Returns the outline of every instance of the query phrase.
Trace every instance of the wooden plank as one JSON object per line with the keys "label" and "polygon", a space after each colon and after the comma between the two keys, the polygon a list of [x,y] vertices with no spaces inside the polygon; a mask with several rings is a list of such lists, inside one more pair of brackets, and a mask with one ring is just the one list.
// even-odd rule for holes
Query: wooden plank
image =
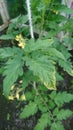
{"label": "wooden plank", "polygon": [[9,22],[9,14],[7,9],[7,5],[6,0],[0,0],[0,14],[2,18],[3,22],[3,23],[7,23],[8,20]]}
{"label": "wooden plank", "polygon": [[0,26],[0,32],[4,30],[6,28],[7,28],[9,23],[8,22]]}

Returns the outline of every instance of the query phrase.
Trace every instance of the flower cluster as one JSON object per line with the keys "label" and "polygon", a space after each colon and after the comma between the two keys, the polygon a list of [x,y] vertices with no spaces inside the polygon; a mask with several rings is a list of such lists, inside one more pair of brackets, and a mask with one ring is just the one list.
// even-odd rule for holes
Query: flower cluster
{"label": "flower cluster", "polygon": [[23,50],[25,47],[25,41],[22,36],[20,33],[18,36],[17,34],[15,40],[19,42],[18,46],[22,48]]}

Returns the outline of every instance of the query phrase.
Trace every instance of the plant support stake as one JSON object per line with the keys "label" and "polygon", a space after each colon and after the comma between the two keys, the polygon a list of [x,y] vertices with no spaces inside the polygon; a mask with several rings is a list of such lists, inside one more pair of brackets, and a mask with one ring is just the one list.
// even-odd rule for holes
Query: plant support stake
{"label": "plant support stake", "polygon": [[[29,24],[30,28],[30,32],[31,38],[35,39],[34,38],[33,27],[32,23],[31,10],[30,4],[30,0],[26,0],[27,7],[28,13]],[[36,87],[36,83],[34,81],[33,86],[36,91],[37,91]]]}
{"label": "plant support stake", "polygon": [[28,12],[28,16],[30,29],[31,38],[34,38],[33,28],[32,23],[31,13],[30,0],[26,0],[27,8]]}

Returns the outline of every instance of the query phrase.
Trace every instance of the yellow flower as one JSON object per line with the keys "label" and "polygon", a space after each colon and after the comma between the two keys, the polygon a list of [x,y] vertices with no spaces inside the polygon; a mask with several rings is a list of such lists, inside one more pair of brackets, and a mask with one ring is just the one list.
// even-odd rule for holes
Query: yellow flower
{"label": "yellow flower", "polygon": [[19,42],[18,46],[22,48],[23,50],[25,46],[25,43],[21,42]]}
{"label": "yellow flower", "polygon": [[57,10],[53,10],[53,12],[57,15],[59,12]]}
{"label": "yellow flower", "polygon": [[24,100],[25,101],[26,100],[26,96],[23,94],[21,97],[22,102]]}
{"label": "yellow flower", "polygon": [[15,40],[19,42],[18,46],[22,48],[23,49],[24,49],[26,44],[25,45],[25,40],[23,38],[21,34],[18,35],[17,34]]}
{"label": "yellow flower", "polygon": [[16,96],[15,96],[18,101],[19,99],[19,93],[16,93]]}
{"label": "yellow flower", "polygon": [[8,99],[10,100],[14,100],[14,96],[9,96]]}
{"label": "yellow flower", "polygon": [[15,38],[17,42],[18,41],[22,39],[22,35],[20,34],[15,36],[17,37]]}

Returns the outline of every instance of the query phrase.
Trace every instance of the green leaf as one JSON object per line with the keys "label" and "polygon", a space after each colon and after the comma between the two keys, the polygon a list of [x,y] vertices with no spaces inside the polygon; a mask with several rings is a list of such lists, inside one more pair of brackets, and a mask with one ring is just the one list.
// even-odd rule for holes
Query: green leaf
{"label": "green leaf", "polygon": [[63,54],[59,51],[57,49],[53,48],[50,47],[48,51],[49,55],[57,57],[61,59],[65,60],[65,58]]}
{"label": "green leaf", "polygon": [[11,34],[8,34],[0,36],[1,41],[2,40],[6,40],[15,39],[15,34],[14,36],[11,32]]}
{"label": "green leaf", "polygon": [[35,42],[32,38],[30,41],[29,39],[29,42],[25,48],[25,52],[29,52],[27,53],[34,51],[42,49],[41,50],[48,48],[53,44],[54,40],[53,39],[49,39],[43,40],[39,39]]}
{"label": "green leaf", "polygon": [[72,76],[73,76],[73,69],[71,61],[70,62],[71,55],[65,46],[61,44],[62,45],[58,44],[55,43],[56,45],[57,50],[59,50],[59,53],[60,51],[65,58],[65,60],[64,60],[60,58],[56,61],[59,63],[59,64],[64,70],[65,71]]}
{"label": "green leaf", "polygon": [[14,83],[17,79],[17,78],[23,74],[23,64],[22,55],[23,54],[19,53],[19,50],[17,55],[14,55],[16,56],[11,59],[9,57],[9,59],[6,63],[4,69],[3,77],[4,76],[5,76],[3,84],[3,88],[4,94],[6,97],[8,96],[11,88]]}
{"label": "green leaf", "polygon": [[53,99],[57,106],[60,106],[64,104],[65,103],[67,103],[73,100],[73,95],[66,92],[61,92],[63,93],[60,92],[58,93],[57,93]]}
{"label": "green leaf", "polygon": [[52,61],[48,60],[48,57],[44,56],[38,57],[39,56],[35,57],[31,57],[33,58],[25,57],[26,65],[27,66],[28,66],[31,71],[32,71],[35,76],[39,77],[42,83],[49,89],[57,89],[55,88],[56,86],[55,71],[54,64],[53,66]]}
{"label": "green leaf", "polygon": [[59,108],[57,106],[53,111],[53,115],[56,116],[57,116],[57,115],[59,112]]}
{"label": "green leaf", "polygon": [[56,115],[58,120],[64,120],[71,116],[73,113],[72,111],[68,110],[63,110],[63,109],[59,111],[60,112],[56,114],[58,115]]}
{"label": "green leaf", "polygon": [[[12,21],[9,25],[7,32],[7,34],[11,34],[11,33],[15,34],[15,33],[17,34],[21,33],[20,32],[19,28],[20,29],[24,26],[22,25],[28,21],[28,19],[27,15],[21,15],[23,16],[19,15],[19,16],[13,19],[12,20]],[[15,30],[16,29],[18,30]],[[17,32],[18,33],[16,33],[16,32]]]}
{"label": "green leaf", "polygon": [[24,90],[30,83],[31,82],[32,82],[36,81],[37,83],[37,79],[29,69],[28,71],[25,71],[27,72],[23,74],[23,79],[22,79],[23,81],[22,86]]}
{"label": "green leaf", "polygon": [[73,68],[71,62],[69,61],[60,60],[59,63],[60,66],[63,67],[64,71],[65,71],[72,76],[73,76]]}
{"label": "green leaf", "polygon": [[50,113],[44,113],[44,115],[43,113],[41,117],[38,122],[38,123],[34,129],[35,130],[44,130],[47,126],[47,125],[51,123],[50,121],[49,114]]}
{"label": "green leaf", "polygon": [[55,108],[55,103],[51,100],[49,100],[49,109],[52,110]]}
{"label": "green leaf", "polygon": [[0,75],[3,74],[4,70],[4,67],[0,67]]}
{"label": "green leaf", "polygon": [[56,76],[57,81],[63,81],[64,79],[57,71]]}
{"label": "green leaf", "polygon": [[19,16],[13,19],[12,18],[12,23],[11,24],[15,23],[14,24],[16,23],[17,25],[16,26],[20,25],[18,24],[23,24],[27,22],[28,20],[28,16],[26,15],[19,15]]}
{"label": "green leaf", "polygon": [[[63,44],[60,44],[59,43],[56,45],[56,48],[58,51],[62,53],[67,61],[71,57],[71,54],[69,53],[68,48],[66,48],[67,44],[71,45],[69,43],[69,41],[71,41],[71,39],[70,39],[69,40],[67,39],[67,42],[66,42],[66,39]],[[55,44],[57,43],[55,42]],[[65,44],[63,45],[63,44]],[[64,46],[64,45],[66,45]],[[68,37],[67,37],[68,38]],[[63,40],[64,40],[64,39]],[[68,43],[67,42],[68,42]]]}
{"label": "green leaf", "polygon": [[55,98],[57,94],[56,91],[52,91],[51,94],[49,94],[50,97],[53,101],[54,99]]}
{"label": "green leaf", "polygon": [[69,14],[73,14],[73,9],[69,8],[65,5],[61,4],[60,6],[60,3],[57,7],[56,5],[54,9],[55,9],[55,10],[60,12],[61,13]]}
{"label": "green leaf", "polygon": [[63,12],[67,14],[73,14],[73,9],[69,8],[66,6],[63,7],[59,9],[61,10],[58,10],[62,13]]}
{"label": "green leaf", "polygon": [[11,48],[9,47],[5,48],[0,48],[0,55],[1,59],[11,57],[9,56],[13,56],[13,52]]}
{"label": "green leaf", "polygon": [[57,23],[58,22],[52,21],[49,22],[49,27],[52,29],[58,29],[59,27]]}
{"label": "green leaf", "polygon": [[33,102],[29,102],[29,104],[25,106],[25,108],[23,110],[20,115],[20,118],[23,119],[30,117],[30,116],[35,114],[37,112],[38,108],[37,109],[37,104],[36,104]]}
{"label": "green leaf", "polygon": [[51,126],[50,130],[65,130],[63,126],[60,122],[55,122],[57,123],[52,123]]}
{"label": "green leaf", "polygon": [[38,98],[36,95],[35,97],[35,101],[38,106],[39,110],[43,113],[47,112],[47,108],[44,104],[44,102],[43,104],[41,100],[39,95]]}
{"label": "green leaf", "polygon": [[29,92],[25,92],[25,96],[27,101],[35,99],[34,98],[34,97],[36,94],[35,90],[33,90]]}
{"label": "green leaf", "polygon": [[9,58],[14,57],[17,55],[20,57],[19,55],[23,55],[23,51],[19,48],[15,47],[11,48],[9,47],[5,47],[7,48],[1,48],[0,51],[0,57],[1,59],[5,59]]}

